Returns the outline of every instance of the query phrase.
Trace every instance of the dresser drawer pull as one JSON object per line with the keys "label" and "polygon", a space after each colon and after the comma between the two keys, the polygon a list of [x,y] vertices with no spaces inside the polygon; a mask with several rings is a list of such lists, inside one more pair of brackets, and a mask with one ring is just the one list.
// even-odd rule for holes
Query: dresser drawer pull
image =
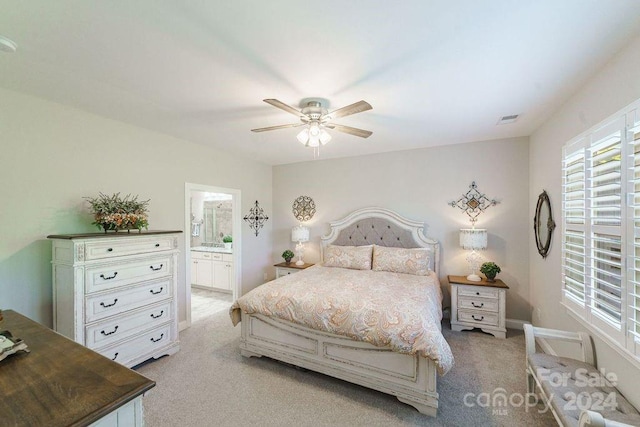
{"label": "dresser drawer pull", "polygon": [[155,247],[160,247],[160,245],[161,244],[157,243],[156,242]]}
{"label": "dresser drawer pull", "polygon": [[473,314],[472,317],[475,321],[482,321],[484,320],[484,316],[480,316],[480,318],[476,318],[475,314],[474,316]]}
{"label": "dresser drawer pull", "polygon": [[479,296],[480,294],[480,292],[476,292],[476,295]]}
{"label": "dresser drawer pull", "polygon": [[113,250],[113,248],[109,248],[108,247],[107,252],[112,252]]}
{"label": "dresser drawer pull", "polygon": [[119,354],[120,353],[116,352],[113,358],[110,359],[113,361],[115,361]]}
{"label": "dresser drawer pull", "polygon": [[164,333],[162,333],[158,339],[153,339],[155,338],[151,337],[150,340],[155,343],[156,342],[158,342],[162,340],[164,336]]}
{"label": "dresser drawer pull", "polygon": [[484,305],[484,303],[480,303],[479,305],[476,305],[476,303],[472,301],[471,303],[473,307],[478,308],[482,308]]}
{"label": "dresser drawer pull", "polygon": [[164,312],[162,309],[160,313],[161,314],[155,315],[152,313],[149,315],[154,319],[156,319],[162,317]]}
{"label": "dresser drawer pull", "polygon": [[117,276],[118,272],[114,272],[112,276],[104,276],[104,274],[101,274],[100,277],[105,280],[109,280],[113,279]]}
{"label": "dresser drawer pull", "polygon": [[160,290],[156,292],[155,293],[153,289],[150,289],[150,293],[152,293],[154,295],[160,294],[163,291],[163,287],[160,287]]}
{"label": "dresser drawer pull", "polygon": [[100,305],[101,306],[104,308],[106,308],[114,306],[118,301],[118,299],[116,297],[113,302],[114,303],[108,304],[103,303],[105,302],[101,302]]}
{"label": "dresser drawer pull", "polygon": [[154,271],[158,271],[162,269],[163,268],[163,264],[160,264],[160,266],[156,268],[153,267],[155,266],[150,266],[150,269]]}
{"label": "dresser drawer pull", "polygon": [[116,325],[114,328],[114,330],[110,332],[105,332],[103,329],[101,332],[104,336],[108,336],[113,334],[118,330],[118,326]]}

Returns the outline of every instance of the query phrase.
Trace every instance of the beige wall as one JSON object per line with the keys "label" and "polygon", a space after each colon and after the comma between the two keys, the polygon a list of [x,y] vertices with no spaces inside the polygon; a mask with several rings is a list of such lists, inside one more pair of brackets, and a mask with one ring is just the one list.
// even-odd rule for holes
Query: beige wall
{"label": "beige wall", "polygon": [[[256,199],[271,215],[272,167],[167,136],[22,94],[0,89],[0,285],[0,308],[16,310],[46,325],[52,325],[51,243],[46,240],[46,235],[96,231],[82,197],[106,193],[138,194],[142,199],[150,199],[150,229],[185,229],[184,194],[185,182],[242,190],[242,212],[248,212]],[[271,262],[271,220],[256,238],[247,225],[243,223],[242,260],[243,293],[262,283],[264,270]],[[184,256],[179,256],[179,318],[185,320]],[[184,237],[181,241],[181,251],[184,247]]]}
{"label": "beige wall", "polygon": [[[637,75],[640,68],[640,38],[636,38],[596,75],[539,129],[531,136],[530,153],[530,218],[534,215],[535,202],[540,192],[544,189],[549,193],[554,215],[559,225],[553,237],[550,255],[545,261],[538,255],[534,244],[530,242],[530,269],[531,303],[534,307],[534,324],[547,327],[587,331],[567,313],[561,305],[561,149],[564,143],[608,117],[640,97],[640,80]],[[595,338],[598,365],[616,373],[620,379],[619,386],[636,407],[640,407],[640,370],[624,359],[602,341]]]}
{"label": "beige wall", "polygon": [[328,232],[328,222],[341,218],[356,209],[371,206],[378,206],[394,210],[406,217],[427,222],[426,234],[439,240],[442,246],[441,280],[445,283],[447,274],[468,274],[464,251],[459,246],[458,229],[470,227],[468,217],[459,210],[447,204],[465,194],[472,181],[476,181],[479,189],[489,197],[499,199],[500,205],[488,208],[479,218],[477,226],[489,229],[488,250],[481,255],[496,262],[504,269],[499,276],[510,286],[507,299],[507,318],[530,320],[528,258],[528,238],[532,224],[528,212],[528,138],[518,138],[381,154],[330,160],[318,160],[274,167],[273,174],[274,194],[274,237],[273,262],[282,262],[281,253],[296,246],[290,241],[290,232],[296,221],[291,211],[292,203],[298,196],[307,195],[314,199],[318,212],[308,224],[311,229],[311,242],[306,245],[306,261],[317,261],[319,257],[319,237]]}

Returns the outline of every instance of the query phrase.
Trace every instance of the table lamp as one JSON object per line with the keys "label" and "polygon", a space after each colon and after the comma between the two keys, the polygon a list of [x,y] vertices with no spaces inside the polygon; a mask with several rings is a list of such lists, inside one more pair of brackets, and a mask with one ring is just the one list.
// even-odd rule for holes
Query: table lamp
{"label": "table lamp", "polygon": [[304,247],[303,243],[309,241],[309,229],[301,225],[292,228],[291,240],[297,243],[295,248],[298,259],[295,264],[299,266],[304,265],[303,256],[304,251]]}
{"label": "table lamp", "polygon": [[477,229],[474,228],[470,229],[460,229],[460,246],[466,250],[471,250],[470,254],[466,258],[469,263],[471,274],[467,276],[467,280],[472,281],[482,281],[481,277],[475,272],[478,270],[481,258],[475,250],[482,250],[487,248],[487,242],[488,238],[486,229]]}

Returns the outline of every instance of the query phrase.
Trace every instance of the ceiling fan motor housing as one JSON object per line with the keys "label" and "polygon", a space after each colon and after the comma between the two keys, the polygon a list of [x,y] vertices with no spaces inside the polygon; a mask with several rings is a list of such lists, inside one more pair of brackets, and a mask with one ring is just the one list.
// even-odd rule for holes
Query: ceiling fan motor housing
{"label": "ceiling fan motor housing", "polygon": [[306,115],[310,120],[306,120],[303,118],[302,120],[306,122],[311,121],[315,121],[319,120],[322,116],[327,114],[327,109],[323,108],[320,102],[316,101],[310,101],[301,110],[302,114]]}

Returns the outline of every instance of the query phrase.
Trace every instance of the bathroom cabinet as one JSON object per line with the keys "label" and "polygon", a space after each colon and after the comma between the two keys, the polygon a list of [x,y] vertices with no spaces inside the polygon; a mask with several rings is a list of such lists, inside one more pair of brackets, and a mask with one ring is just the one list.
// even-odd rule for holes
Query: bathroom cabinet
{"label": "bathroom cabinet", "polygon": [[228,291],[232,291],[233,275],[233,255],[211,252],[191,251],[191,279],[192,285],[199,287],[216,290]]}

